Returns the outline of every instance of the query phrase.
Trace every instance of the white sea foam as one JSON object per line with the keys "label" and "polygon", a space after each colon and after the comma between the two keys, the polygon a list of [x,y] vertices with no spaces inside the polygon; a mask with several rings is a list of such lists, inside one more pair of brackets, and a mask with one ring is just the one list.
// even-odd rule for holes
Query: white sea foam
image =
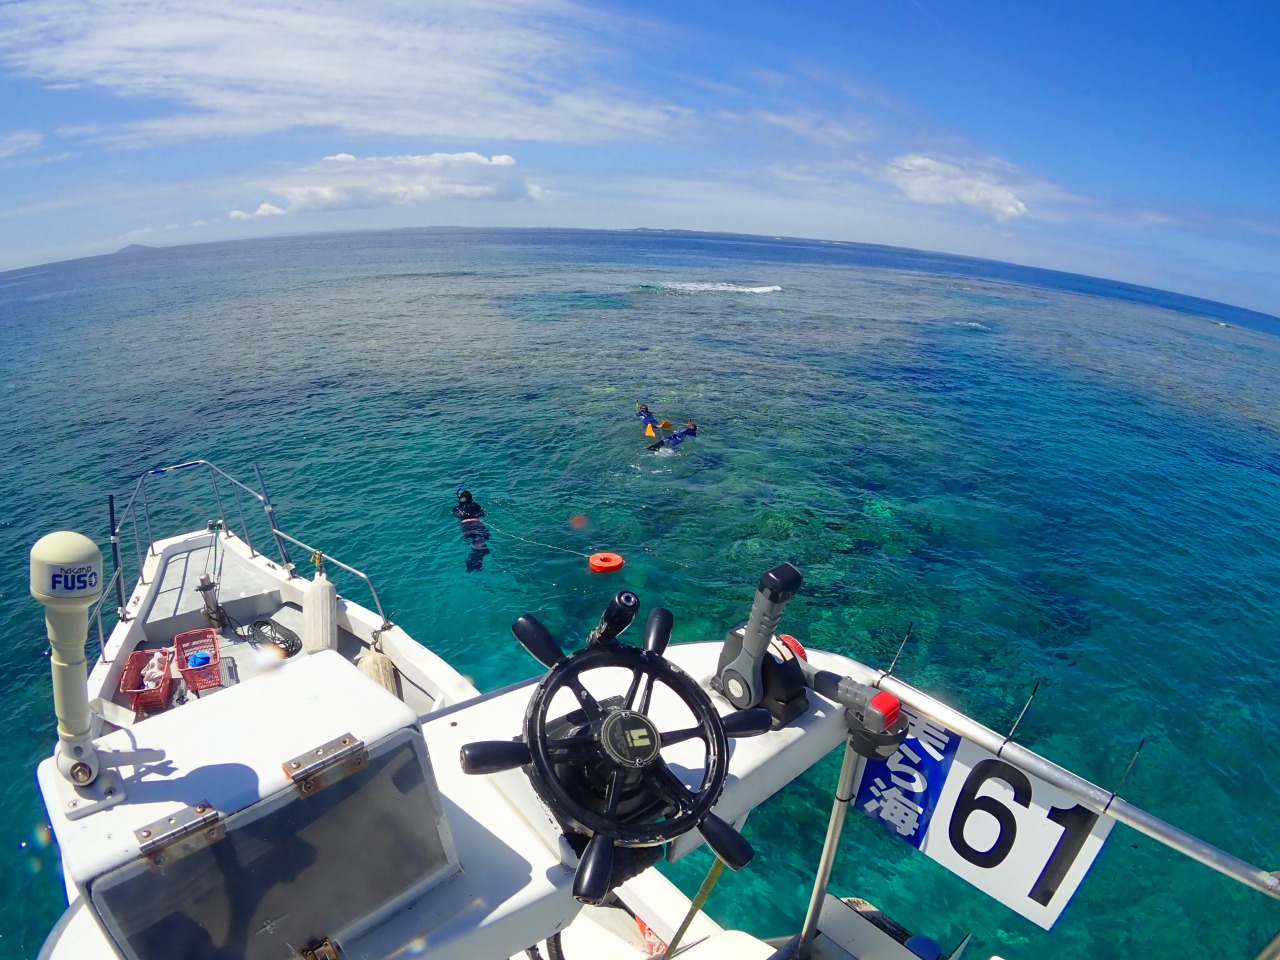
{"label": "white sea foam", "polygon": [[759,294],[780,292],[782,288],[778,285],[753,286],[723,282],[670,282],[657,285],[662,289],[685,293],[712,292],[739,292]]}

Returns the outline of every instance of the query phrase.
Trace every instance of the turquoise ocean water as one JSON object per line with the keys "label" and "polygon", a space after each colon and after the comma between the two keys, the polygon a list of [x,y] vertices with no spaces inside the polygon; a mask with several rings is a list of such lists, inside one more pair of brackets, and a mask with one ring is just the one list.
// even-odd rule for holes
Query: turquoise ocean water
{"label": "turquoise ocean water", "polygon": [[[27,593],[27,550],[42,533],[70,526],[107,545],[106,494],[124,495],[153,466],[207,457],[237,476],[259,463],[285,528],[370,573],[394,619],[489,690],[539,671],[509,636],[510,622],[531,611],[576,645],[620,585],[675,612],[675,640],[715,639],[746,616],[759,573],[789,559],[807,578],[783,625],[803,641],[886,666],[913,623],[896,673],[998,729],[1009,729],[1036,682],[1041,686],[1017,739],[1107,788],[1117,784],[1139,740],[1147,741],[1121,793],[1131,801],[1261,867],[1280,868],[1280,660],[1276,640],[1280,551],[1280,320],[1173,295],[1012,266],[883,248],[694,234],[545,231],[405,231],[305,237],[139,251],[0,274],[0,623],[5,749],[0,765],[0,957],[33,957],[65,901],[32,772],[55,736],[41,612]],[[839,893],[861,895],[949,948],[972,930],[974,958],[1251,958],[1280,928],[1280,903],[1241,887],[1118,824],[1065,916],[1046,934],[859,817],[850,816],[832,883]],[[745,831],[761,853],[747,871],[721,879],[708,910],[761,936],[797,928],[823,837],[839,758],[753,813]],[[494,548],[480,573],[468,573],[451,507],[456,485],[467,484],[487,508]],[[633,412],[639,400],[673,422],[698,421],[700,435],[668,456],[647,453]],[[188,525],[211,516],[181,473],[154,487],[191,506]],[[711,862],[704,851],[668,869],[690,894]],[[625,555],[621,574],[592,575],[581,555],[605,548]]]}

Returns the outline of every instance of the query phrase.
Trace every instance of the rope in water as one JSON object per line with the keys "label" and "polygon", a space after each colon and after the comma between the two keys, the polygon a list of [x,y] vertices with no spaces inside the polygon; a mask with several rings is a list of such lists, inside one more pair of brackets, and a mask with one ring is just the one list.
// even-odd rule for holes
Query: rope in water
{"label": "rope in water", "polygon": [[[485,522],[490,529],[505,536],[528,544],[535,545],[589,559],[591,554],[585,553],[544,542],[520,536],[504,530],[493,523],[486,517]],[[644,547],[644,552],[663,562],[671,563],[691,570],[692,565],[670,558],[659,555],[650,548]]]}
{"label": "rope in water", "polygon": [[561,547],[551,544],[519,536],[504,530],[491,522],[485,524],[491,529],[503,535],[519,541],[556,550],[585,558],[589,558],[589,554]]}
{"label": "rope in water", "polygon": [[646,547],[642,550],[662,562],[674,564],[687,569],[693,569],[693,565],[669,557],[665,557],[658,554],[650,548]]}

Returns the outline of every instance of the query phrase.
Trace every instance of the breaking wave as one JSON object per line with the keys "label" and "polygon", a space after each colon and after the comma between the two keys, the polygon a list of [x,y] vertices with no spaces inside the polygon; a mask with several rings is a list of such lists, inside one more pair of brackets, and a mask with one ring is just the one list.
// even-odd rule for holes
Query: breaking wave
{"label": "breaking wave", "polygon": [[669,282],[657,284],[658,289],[683,293],[716,292],[737,292],[757,294],[762,294],[780,292],[783,288],[778,285],[768,285],[756,286],[723,282]]}

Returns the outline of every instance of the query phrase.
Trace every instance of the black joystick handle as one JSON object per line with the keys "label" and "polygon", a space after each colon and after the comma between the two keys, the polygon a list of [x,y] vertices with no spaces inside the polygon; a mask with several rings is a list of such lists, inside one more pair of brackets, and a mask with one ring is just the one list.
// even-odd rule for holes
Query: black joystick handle
{"label": "black joystick handle", "polygon": [[549,668],[553,667],[566,655],[547,629],[533,614],[524,614],[512,624],[512,633],[520,644],[541,663]]}
{"label": "black joystick handle", "polygon": [[610,601],[606,607],[597,626],[592,631],[587,640],[587,647],[610,642],[617,638],[633,621],[639,609],[639,598],[630,590],[620,590]]}
{"label": "black joystick handle", "polygon": [[765,572],[759,580],[750,615],[743,636],[743,647],[749,656],[757,660],[763,656],[775,632],[782,613],[788,602],[800,588],[803,579],[799,570],[789,563],[784,563]]}
{"label": "black joystick handle", "polygon": [[763,666],[768,648],[787,603],[799,589],[803,581],[800,571],[790,563],[783,563],[765,572],[759,580],[748,623],[739,631],[732,631],[726,639],[720,655],[715,683],[717,687],[735,707],[743,709],[759,705],[764,697]]}
{"label": "black joystick handle", "polygon": [[652,610],[646,622],[644,641],[644,647],[645,651],[659,656],[663,655],[670,641],[673,624],[673,614],[665,608],[657,607]]}

